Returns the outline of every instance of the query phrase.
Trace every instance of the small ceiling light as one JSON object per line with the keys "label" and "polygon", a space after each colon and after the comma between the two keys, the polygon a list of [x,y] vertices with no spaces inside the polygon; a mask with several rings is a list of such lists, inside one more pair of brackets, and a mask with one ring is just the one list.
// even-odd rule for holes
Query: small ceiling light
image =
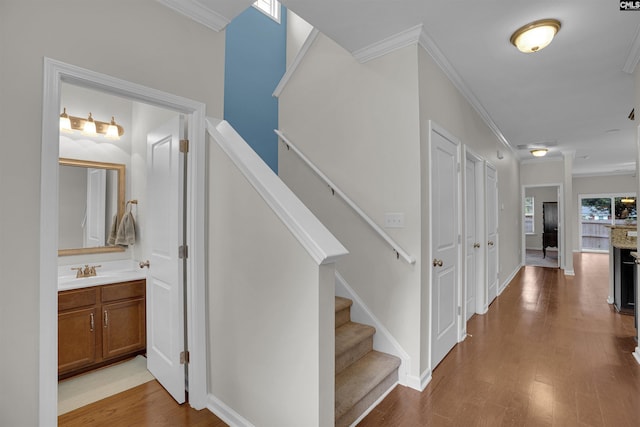
{"label": "small ceiling light", "polygon": [[635,198],[630,197],[626,197],[621,199],[621,202],[626,204],[630,204],[635,202]]}
{"label": "small ceiling light", "polygon": [[59,127],[60,125],[60,130],[67,132],[72,132],[71,123],[70,119],[67,113],[66,112],[66,108],[63,108],[63,113],[60,114],[60,119]]}
{"label": "small ceiling light", "polygon": [[117,125],[113,116],[112,117],[111,121],[107,128],[106,132],[105,137],[116,140],[120,139]]}
{"label": "small ceiling light", "polygon": [[548,151],[548,149],[544,148],[538,148],[530,151],[533,156],[538,157],[542,157],[546,155]]}
{"label": "small ceiling light", "polygon": [[84,135],[93,136],[97,135],[96,127],[95,122],[92,116],[91,112],[90,112],[88,117],[84,124],[83,128],[83,132],[82,132]]}
{"label": "small ceiling light", "polygon": [[513,33],[510,39],[511,43],[524,53],[531,53],[536,52],[549,45],[561,27],[561,23],[555,19],[543,19],[528,24],[520,28]]}

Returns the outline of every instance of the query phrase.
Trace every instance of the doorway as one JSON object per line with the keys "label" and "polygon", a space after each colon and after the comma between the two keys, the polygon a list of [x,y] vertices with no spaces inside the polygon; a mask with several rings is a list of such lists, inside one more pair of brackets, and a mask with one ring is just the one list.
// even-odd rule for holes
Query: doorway
{"label": "doorway", "polygon": [[552,185],[524,186],[522,199],[523,207],[523,215],[522,219],[523,227],[523,264],[527,266],[535,266],[553,268],[561,268],[562,244],[561,226],[560,187],[559,183]]}
{"label": "doorway", "polygon": [[[191,406],[200,409],[206,407],[206,338],[204,248],[204,207],[205,193],[204,116],[205,106],[200,103],[50,59],[45,57],[44,69],[43,120],[41,171],[41,230],[58,230],[58,193],[59,123],[61,90],[64,83],[102,91],[143,103],[171,110],[186,115],[189,124],[190,154],[187,158],[188,170],[186,198],[184,214],[186,221],[185,236],[190,248],[184,267],[185,289],[185,304],[189,326],[186,338],[190,344],[190,355],[188,380]],[[40,249],[40,338],[39,416],[43,425],[54,425],[57,415],[57,357],[50,357],[57,353],[57,264],[58,237],[56,232],[41,232]]]}

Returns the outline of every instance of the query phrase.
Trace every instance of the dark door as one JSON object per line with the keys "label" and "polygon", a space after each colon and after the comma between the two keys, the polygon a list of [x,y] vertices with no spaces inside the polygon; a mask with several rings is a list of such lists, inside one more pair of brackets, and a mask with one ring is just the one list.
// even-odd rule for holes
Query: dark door
{"label": "dark door", "polygon": [[543,202],[543,256],[546,257],[546,247],[557,247],[558,213],[557,202]]}

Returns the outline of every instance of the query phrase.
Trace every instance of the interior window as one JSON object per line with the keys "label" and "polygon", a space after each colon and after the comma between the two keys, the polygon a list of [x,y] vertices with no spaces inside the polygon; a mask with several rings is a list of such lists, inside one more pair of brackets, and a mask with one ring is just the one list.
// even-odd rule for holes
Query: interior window
{"label": "interior window", "polygon": [[534,206],[534,196],[525,197],[524,204],[524,229],[526,234],[534,234],[534,217],[535,213]]}
{"label": "interior window", "polygon": [[262,12],[280,24],[280,9],[281,9],[279,1],[275,0],[258,0],[252,5]]}

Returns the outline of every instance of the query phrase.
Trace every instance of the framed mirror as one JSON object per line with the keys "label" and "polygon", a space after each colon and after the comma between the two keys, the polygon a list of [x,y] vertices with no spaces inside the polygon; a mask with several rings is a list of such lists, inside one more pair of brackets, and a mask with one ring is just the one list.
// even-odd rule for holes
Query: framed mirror
{"label": "framed mirror", "polygon": [[59,158],[59,192],[58,196],[59,216],[59,243],[58,256],[125,251],[123,247],[109,244],[109,237],[118,220],[122,218],[125,207],[125,164],[120,164],[81,160],[65,158]]}

